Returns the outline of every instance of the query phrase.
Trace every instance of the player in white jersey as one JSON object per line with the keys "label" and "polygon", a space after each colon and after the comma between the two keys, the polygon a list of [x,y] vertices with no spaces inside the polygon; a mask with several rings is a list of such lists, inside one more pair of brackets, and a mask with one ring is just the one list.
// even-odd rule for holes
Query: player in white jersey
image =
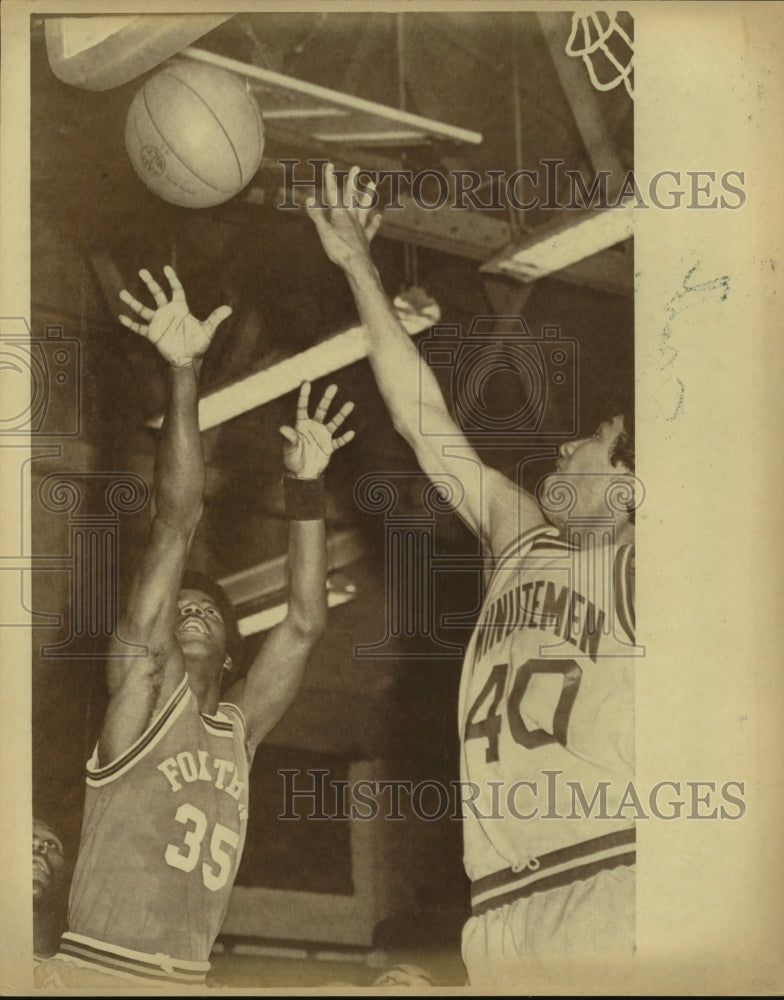
{"label": "player in white jersey", "polygon": [[156,303],[153,310],[125,291],[120,297],[138,318],[120,317],[125,326],[151,340],[168,363],[168,393],[155,470],[155,509],[148,542],[107,665],[109,702],[97,746],[87,768],[87,788],[81,842],[70,896],[68,928],[58,955],[36,968],[37,986],[55,988],[198,985],[205,980],[210,952],[223,920],[242,851],[247,821],[249,767],[258,744],[282,716],[298,691],[307,659],[326,624],[326,558],[323,475],[333,451],[353,438],[353,432],[333,436],[353,407],[348,402],[325,424],[336,386],[329,387],[311,419],[308,414],[309,384],[300,389],[295,427],[282,427],[287,511],[291,520],[288,551],[290,578],[287,617],[270,634],[249,670],[221,696],[222,682],[237,655],[238,637],[231,610],[217,585],[182,575],[190,545],[201,515],[204,469],[197,415],[199,365],[217,327],[232,311],[221,306],[203,323],[192,317],[175,271],[166,267],[171,300],[147,271],[139,272]]}
{"label": "player in white jersey", "polygon": [[350,170],[344,194],[330,166],[323,175],[327,209],[312,203],[311,214],[328,257],[345,271],[366,332],[371,366],[396,428],[413,448],[425,474],[460,480],[465,498],[456,509],[482,543],[493,571],[463,670],[460,701],[465,867],[472,884],[472,914],[463,931],[463,953],[472,986],[527,992],[550,979],[562,986],[602,988],[625,976],[634,946],[634,826],[622,804],[634,769],[633,688],[633,423],[613,411],[592,437],[562,445],[555,470],[535,497],[482,461],[448,411],[437,381],[391,310],[370,257],[369,244],[379,225],[372,185],[358,185],[357,168]]}

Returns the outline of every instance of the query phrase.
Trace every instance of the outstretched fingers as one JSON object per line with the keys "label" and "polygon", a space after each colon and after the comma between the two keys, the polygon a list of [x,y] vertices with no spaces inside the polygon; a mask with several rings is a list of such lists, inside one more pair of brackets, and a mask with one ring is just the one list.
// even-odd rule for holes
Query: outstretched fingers
{"label": "outstretched fingers", "polygon": [[362,209],[364,211],[370,209],[377,200],[376,190],[376,186],[373,182],[368,180],[366,183],[360,186],[358,182],[359,175],[365,171],[357,166],[353,166],[350,170],[348,175],[347,186],[348,192],[351,196],[351,206]]}
{"label": "outstretched fingers", "polygon": [[170,265],[165,265],[163,269],[172,291],[172,301],[185,301],[185,296],[183,287],[174,269]]}
{"label": "outstretched fingers", "polygon": [[296,414],[297,423],[308,419],[308,409],[311,386],[310,382],[306,381],[301,385],[297,403]]}
{"label": "outstretched fingers", "polygon": [[149,333],[149,326],[140,324],[137,322],[122,314],[118,317],[121,324],[134,332],[143,336],[147,337]]}
{"label": "outstretched fingers", "polygon": [[313,418],[316,422],[323,423],[327,412],[332,401],[337,393],[338,389],[337,384],[331,384],[325,391],[318,405]]}
{"label": "outstretched fingers", "polygon": [[[132,310],[144,323],[142,324],[124,315],[119,316],[120,322],[129,329],[137,333],[147,336],[149,332],[149,325],[155,317],[155,311],[147,306],[125,289],[119,292],[119,299]],[[141,269],[138,273],[153,297],[157,308],[161,308],[167,304],[167,298],[162,289],[147,269]],[[164,270],[172,289],[173,300],[178,299],[184,301],[184,292],[177,276],[173,269],[167,265]]]}
{"label": "outstretched fingers", "polygon": [[353,166],[349,173],[347,185],[350,194],[352,208],[357,209],[356,213],[364,232],[368,244],[370,244],[381,226],[383,216],[381,211],[373,211],[378,204],[377,184],[370,180],[360,185],[358,179],[363,170],[357,166]]}
{"label": "outstretched fingers", "polygon": [[327,216],[338,203],[338,184],[333,165],[330,161],[325,167],[322,177],[322,196],[320,200],[317,196],[315,190],[312,198],[307,201],[306,209],[321,236],[329,230],[329,221]]}
{"label": "outstretched fingers", "polygon": [[127,291],[124,288],[119,294],[120,300],[136,313],[142,320],[148,322],[154,317],[154,311],[146,306]]}
{"label": "outstretched fingers", "polygon": [[350,442],[355,437],[355,430],[350,430],[342,435],[333,439],[333,450],[337,450]]}
{"label": "outstretched fingers", "polygon": [[231,315],[233,311],[231,307],[224,305],[215,309],[206,320],[202,324],[209,337],[211,336],[222,322]]}
{"label": "outstretched fingers", "polygon": [[147,269],[141,269],[138,273],[152,295],[156,305],[159,308],[167,304],[167,300],[165,294],[160,286]]}
{"label": "outstretched fingers", "polygon": [[335,206],[339,204],[338,195],[338,182],[335,174],[334,165],[330,162],[326,164],[323,175],[323,183],[327,204],[331,207]]}
{"label": "outstretched fingers", "polygon": [[296,445],[299,441],[299,437],[295,429],[287,425],[279,426],[279,431],[284,438],[292,445]]}
{"label": "outstretched fingers", "polygon": [[333,434],[339,428],[354,409],[354,403],[349,401],[345,403],[329,422],[325,427]]}

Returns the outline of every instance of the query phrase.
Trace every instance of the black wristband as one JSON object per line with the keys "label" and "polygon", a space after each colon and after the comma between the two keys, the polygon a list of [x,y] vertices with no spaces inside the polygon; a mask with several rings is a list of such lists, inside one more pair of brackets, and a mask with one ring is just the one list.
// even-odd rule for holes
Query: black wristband
{"label": "black wristband", "polygon": [[324,520],[326,512],[326,497],[324,479],[320,478],[309,480],[298,479],[288,476],[284,476],[283,481],[286,513],[289,520],[307,521]]}

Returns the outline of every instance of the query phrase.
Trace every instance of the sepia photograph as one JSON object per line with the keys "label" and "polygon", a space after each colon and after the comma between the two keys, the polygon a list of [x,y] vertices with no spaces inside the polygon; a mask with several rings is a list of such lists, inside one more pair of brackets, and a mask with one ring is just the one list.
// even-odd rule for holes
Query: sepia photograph
{"label": "sepia photograph", "polygon": [[[773,795],[782,745],[771,622],[781,578],[751,513],[777,473],[777,353],[769,353],[782,251],[769,165],[781,162],[781,4],[659,4],[248,4],[28,3],[3,4],[2,365],[3,552],[1,560],[3,660],[18,666],[1,688],[15,760],[2,834],[16,853],[4,921],[16,926],[0,961],[2,991],[60,995],[398,992],[528,995],[775,994],[782,990],[780,808]],[[32,907],[26,865],[32,831]]]}

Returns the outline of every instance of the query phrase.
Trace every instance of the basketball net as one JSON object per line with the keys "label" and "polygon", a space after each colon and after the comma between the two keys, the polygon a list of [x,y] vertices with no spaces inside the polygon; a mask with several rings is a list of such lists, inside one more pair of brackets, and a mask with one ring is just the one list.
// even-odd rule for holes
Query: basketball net
{"label": "basketball net", "polygon": [[634,99],[633,82],[632,78],[634,50],[633,40],[616,20],[615,14],[603,12],[574,13],[572,17],[572,27],[565,51],[567,55],[582,58],[594,87],[600,91],[608,91],[623,83],[630,97]]}

